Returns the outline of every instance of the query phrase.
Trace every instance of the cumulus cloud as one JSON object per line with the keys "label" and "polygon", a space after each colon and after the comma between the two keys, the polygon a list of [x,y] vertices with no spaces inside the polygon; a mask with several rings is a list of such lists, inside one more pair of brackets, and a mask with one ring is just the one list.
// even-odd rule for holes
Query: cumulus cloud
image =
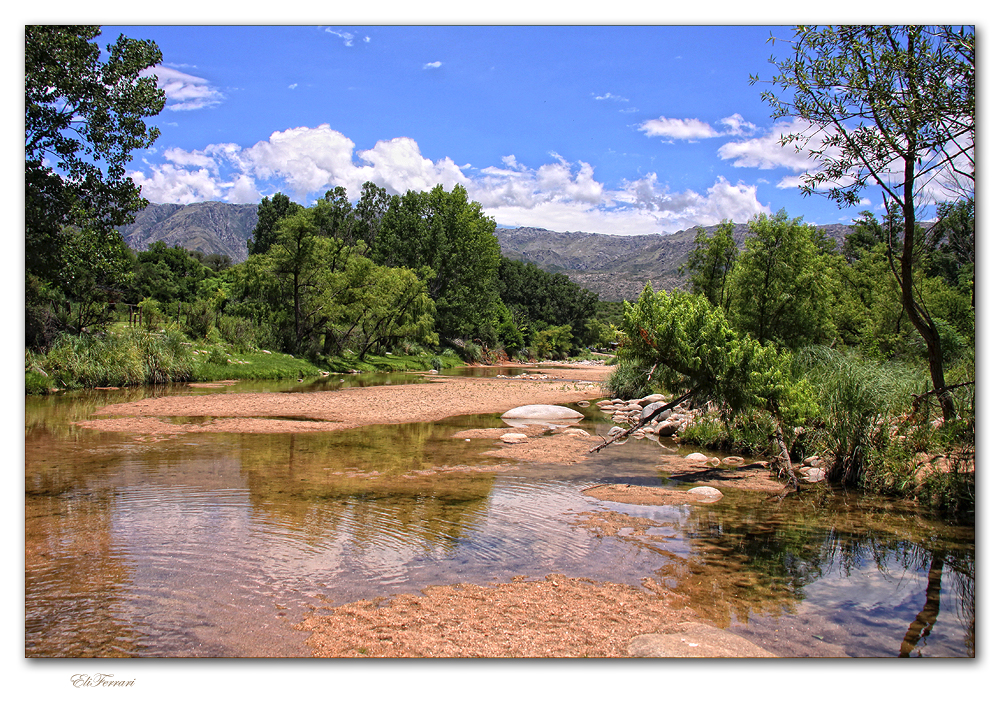
{"label": "cumulus cloud", "polygon": [[598,179],[594,166],[585,162],[571,162],[554,152],[550,161],[530,169],[512,154],[501,157],[499,165],[475,169],[469,165],[459,166],[449,157],[433,160],[423,155],[417,142],[407,136],[378,141],[372,148],[359,150],[349,138],[325,124],[317,127],[299,127],[273,133],[269,138],[246,148],[230,143],[211,144],[200,150],[166,149],[159,164],[148,163],[143,170],[129,174],[152,202],[188,203],[214,199],[238,203],[258,203],[263,195],[281,191],[306,205],[337,185],[345,187],[351,200],[358,198],[365,181],[371,181],[393,194],[430,189],[439,184],[450,190],[460,183],[500,225],[531,225],[562,231],[577,230],[627,235],[675,231],[696,225],[711,225],[727,218],[742,222],[767,209],[758,202],[756,188],[721,178],[704,192],[674,191],[659,182],[655,173],[609,187]]}
{"label": "cumulus cloud", "polygon": [[151,175],[147,176],[141,172],[130,173],[131,178],[142,190],[142,195],[151,202],[185,204],[222,199],[224,191],[216,176],[207,168],[194,169],[179,167],[170,163],[151,166]]}
{"label": "cumulus cloud", "polygon": [[607,100],[611,100],[617,102],[628,102],[628,98],[625,98],[621,96],[612,94],[609,92],[602,95],[598,95],[594,96],[594,99],[600,101]]}
{"label": "cumulus cloud", "polygon": [[733,115],[723,118],[718,122],[726,128],[726,134],[733,136],[748,136],[752,134],[756,131],[756,126],[743,118],[740,114],[734,113]]}
{"label": "cumulus cloud", "polygon": [[164,89],[167,101],[166,109],[174,111],[186,111],[212,107],[221,103],[225,96],[206,79],[191,75],[164,65],[159,65],[142,70],[141,76],[156,76],[158,88]]}
{"label": "cumulus cloud", "polygon": [[668,139],[676,139],[692,141],[720,136],[710,125],[695,118],[666,118],[662,116],[654,120],[648,120],[640,125],[639,129],[649,137],[660,137]]}
{"label": "cumulus cloud", "polygon": [[[782,135],[804,132],[809,129],[809,123],[796,119],[791,121],[782,121],[774,124],[768,133],[758,138],[726,143],[718,149],[718,156],[725,160],[732,160],[737,167],[768,169],[783,168],[798,172],[803,172],[816,164],[808,152],[808,147],[798,151],[791,145],[783,146],[779,143]],[[819,135],[817,142],[823,138]]]}
{"label": "cumulus cloud", "polygon": [[433,62],[425,63],[423,66],[423,70],[440,68],[443,65],[441,61],[435,61]]}

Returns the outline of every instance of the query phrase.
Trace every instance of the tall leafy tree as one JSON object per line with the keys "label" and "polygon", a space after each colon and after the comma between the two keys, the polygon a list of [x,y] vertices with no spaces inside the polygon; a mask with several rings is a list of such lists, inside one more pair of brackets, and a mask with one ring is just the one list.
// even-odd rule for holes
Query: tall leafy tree
{"label": "tall leafy tree", "polygon": [[134,221],[134,213],[148,204],[125,170],[133,151],[151,146],[160,133],[146,124],[145,119],[159,114],[165,103],[164,91],[157,88],[155,76],[144,76],[143,71],[161,62],[161,53],[155,43],[122,37],[107,47],[108,57],[103,61],[96,39],[102,31],[96,26],[26,26],[25,31],[25,253],[26,273],[49,285],[60,286],[67,295],[74,294],[74,280],[66,276],[83,256],[95,266],[122,261],[121,237],[114,228]]}
{"label": "tall leafy tree", "polygon": [[[438,333],[449,338],[494,337],[493,322],[496,317],[496,282],[501,248],[495,234],[495,221],[483,213],[481,205],[468,199],[467,191],[459,185],[449,192],[439,185],[428,192],[409,191],[404,195],[391,197],[381,218],[377,236],[370,243],[370,256],[377,264],[423,271],[430,297],[435,301]],[[363,211],[361,201],[356,210]]]}
{"label": "tall leafy tree", "polygon": [[301,205],[292,201],[285,195],[279,192],[272,197],[264,197],[258,207],[258,219],[248,243],[248,254],[265,254],[279,237],[278,225],[284,218],[290,216],[303,209]]}
{"label": "tall leafy tree", "polygon": [[737,259],[738,250],[733,234],[733,221],[725,221],[710,237],[704,229],[699,228],[695,237],[695,245],[686,262],[681,268],[681,275],[688,275],[688,283],[692,292],[703,295],[713,304],[728,310],[730,301],[727,295],[726,283]]}
{"label": "tall leafy tree", "polygon": [[799,219],[790,220],[783,210],[772,216],[760,215],[751,221],[744,251],[739,257],[732,275],[732,300],[730,316],[736,328],[762,342],[772,342],[791,348],[828,341],[834,334],[831,306],[831,284],[827,256],[821,247],[822,234]]}
{"label": "tall leafy tree", "polygon": [[509,310],[515,320],[519,320],[534,332],[548,327],[569,325],[573,347],[585,346],[592,335],[588,323],[597,313],[598,296],[570,280],[566,275],[544,271],[535,264],[501,257],[498,272],[498,289],[501,301]]}
{"label": "tall leafy tree", "polygon": [[817,164],[802,177],[804,193],[822,192],[840,205],[856,205],[861,199],[862,189],[873,183],[881,188],[886,205],[894,202],[902,212],[902,243],[893,272],[900,286],[904,311],[925,342],[931,378],[945,418],[954,417],[954,407],[945,382],[941,338],[931,314],[914,295],[914,264],[920,190],[936,184],[939,189],[967,196],[975,192],[975,28],[943,26],[842,26],[823,28],[802,25],[791,42],[792,56],[784,60],[772,59],[777,74],[769,81],[777,90],[763,92],[762,97],[772,105],[774,118],[793,116],[807,126],[782,136],[781,144],[807,150]]}

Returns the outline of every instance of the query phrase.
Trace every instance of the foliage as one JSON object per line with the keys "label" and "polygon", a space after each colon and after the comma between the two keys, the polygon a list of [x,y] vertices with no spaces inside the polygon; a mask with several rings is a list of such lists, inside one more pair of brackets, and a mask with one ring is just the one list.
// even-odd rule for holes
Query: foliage
{"label": "foliage", "polygon": [[594,327],[589,324],[597,312],[597,295],[579,286],[563,274],[549,273],[534,264],[502,257],[499,264],[498,289],[501,301],[510,309],[514,318],[526,331],[529,338],[548,327],[571,325],[571,351],[594,343],[596,339]]}
{"label": "foliage", "polygon": [[850,485],[861,485],[869,473],[876,472],[885,464],[899,422],[898,418],[907,409],[911,396],[921,380],[912,370],[899,364],[884,364],[868,360],[853,354],[844,354],[820,347],[811,347],[801,352],[797,361],[805,370],[812,385],[817,389],[820,403],[824,410],[824,441],[827,449],[835,458],[828,475],[829,480]]}
{"label": "foliage", "polygon": [[756,408],[764,408],[772,412],[796,416],[811,410],[807,389],[792,380],[790,373],[790,355],[769,344],[762,344],[749,336],[736,332],[728,323],[722,310],[708,302],[704,297],[676,290],[669,294],[663,291],[654,292],[648,284],[634,305],[626,303],[623,330],[626,340],[619,351],[619,358],[647,365],[661,365],[674,373],[664,384],[668,391],[697,390],[696,396],[717,400],[730,416]]}
{"label": "foliage", "polygon": [[294,214],[301,210],[302,206],[292,201],[285,195],[279,192],[271,198],[265,196],[257,208],[258,221],[247,243],[249,255],[260,254],[266,254],[278,237],[278,224],[281,220]]}
{"label": "foliage", "polygon": [[149,297],[164,303],[179,301],[190,303],[198,297],[199,285],[205,280],[213,276],[213,270],[201,262],[197,256],[179,246],[169,247],[162,241],[156,241],[151,244],[148,250],[140,252],[136,255],[134,285],[135,294],[139,299]]}
{"label": "foliage", "polygon": [[[63,334],[46,355],[33,355],[30,360],[31,368],[44,370],[53,385],[66,388],[108,386],[126,386],[191,380],[193,366],[190,350],[184,344],[183,335],[176,331],[161,333],[135,328],[129,328],[122,330],[111,330],[103,334],[75,335]],[[26,359],[26,371],[31,370]]]}
{"label": "foliage", "polygon": [[738,251],[733,235],[733,224],[730,219],[721,224],[712,235],[708,236],[704,229],[699,228],[695,237],[695,246],[684,265],[679,269],[682,275],[686,274],[690,290],[694,293],[703,295],[713,304],[728,311],[730,300],[726,286],[728,277],[736,262]]}
{"label": "foliage", "polygon": [[610,396],[622,399],[631,399],[642,398],[648,395],[666,389],[673,373],[665,367],[659,367],[655,368],[632,361],[620,359],[614,370],[605,382],[606,389]]}
{"label": "foliage", "polygon": [[572,328],[570,324],[561,326],[552,326],[536,331],[533,337],[532,342],[535,357],[539,359],[564,359],[568,357],[573,346]]}
{"label": "foliage", "polygon": [[801,217],[791,221],[783,210],[773,216],[759,215],[751,221],[744,251],[738,258],[731,276],[731,320],[735,328],[762,342],[772,342],[790,348],[829,341],[835,333],[832,317],[830,281],[830,257],[822,250],[822,236],[819,231],[801,222]]}
{"label": "foliage", "polygon": [[764,92],[761,96],[773,106],[773,118],[793,116],[806,126],[782,136],[781,144],[807,150],[818,166],[802,175],[802,191],[807,194],[820,191],[840,205],[856,205],[864,188],[873,182],[880,187],[888,210],[890,200],[902,213],[902,244],[892,270],[900,285],[903,309],[927,346],[927,361],[934,387],[946,418],[954,416],[954,408],[945,385],[940,335],[931,314],[914,293],[914,270],[917,240],[916,214],[919,190],[929,186],[968,198],[975,190],[975,28],[913,25],[909,26],[880,26],[798,27],[792,46],[793,57],[783,60],[771,59],[778,73],[770,82],[777,90]]}
{"label": "foliage", "polygon": [[495,289],[501,250],[495,234],[496,222],[484,214],[480,203],[469,201],[466,190],[460,185],[448,193],[440,185],[428,192],[408,191],[404,196],[392,195],[381,218],[377,234],[369,244],[369,257],[378,264],[421,271],[429,294],[436,306],[436,332],[443,337],[484,338],[491,342],[496,338],[492,323],[496,316]]}
{"label": "foliage", "polygon": [[161,53],[154,42],[133,40],[123,36],[108,47],[108,59],[102,63],[100,46],[94,41],[100,34],[98,26],[26,26],[25,32],[25,273],[73,297],[79,290],[78,274],[86,270],[98,279],[118,279],[124,267],[124,248],[116,227],[134,221],[134,213],[147,204],[125,170],[133,151],[150,147],[159,134],[157,128],[148,128],[143,119],[159,114],[165,103],[164,92],[156,88],[156,78],[142,75],[142,71],[161,62]]}

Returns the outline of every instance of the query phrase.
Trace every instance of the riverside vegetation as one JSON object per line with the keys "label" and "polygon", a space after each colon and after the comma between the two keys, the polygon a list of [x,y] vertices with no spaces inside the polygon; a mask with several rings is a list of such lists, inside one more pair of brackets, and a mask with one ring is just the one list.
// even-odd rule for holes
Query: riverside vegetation
{"label": "riverside vegetation", "polygon": [[[646,291],[619,308],[557,274],[501,257],[493,221],[461,186],[397,195],[368,182],[355,203],[340,186],[307,208],[279,193],[261,201],[247,261],[232,266],[228,258],[155,243],[145,252],[131,252],[116,229],[146,204],[122,168],[132,150],[148,147],[158,135],[141,121],[163,109],[164,93],[139,73],[163,58],[154,44],[121,38],[106,65],[93,41],[100,28],[30,27],[26,31],[26,392],[228,378],[294,378],[346,371],[443,368],[467,362],[568,358],[592,347],[620,345],[609,393],[630,399],[654,392],[688,394],[711,410],[682,432],[680,440],[784,458],[825,455],[831,482],[923,499],[946,510],[970,513],[974,507],[975,392],[975,263],[974,164],[957,171],[954,199],[938,204],[936,221],[926,230],[915,223],[912,169],[898,186],[888,186],[883,217],[866,212],[855,222],[842,247],[784,211],[754,219],[743,242],[734,241],[732,222],[700,236],[682,272],[687,290]],[[909,51],[940,66],[854,57],[836,69],[884,65],[903,72],[908,90],[933,92],[935,114],[914,114],[859,87],[853,97],[936,136],[906,143],[904,159],[972,140],[966,128],[974,98],[974,35],[909,29]],[[803,27],[796,48],[799,66],[817,65],[858,38],[849,27],[829,36]],[[75,122],[89,122],[94,159],[79,157],[80,142],[68,136]],[[851,163],[827,161],[809,185],[854,173]],[[810,86],[785,79],[807,74],[779,64],[777,82],[811,96]],[[886,136],[852,156],[867,164],[865,149],[890,154],[899,146]],[[816,122],[815,113],[798,103],[775,108]],[[829,193],[840,202],[854,204],[858,193],[844,186]],[[933,161],[954,174],[955,154]],[[132,90],[111,89],[124,80]]]}

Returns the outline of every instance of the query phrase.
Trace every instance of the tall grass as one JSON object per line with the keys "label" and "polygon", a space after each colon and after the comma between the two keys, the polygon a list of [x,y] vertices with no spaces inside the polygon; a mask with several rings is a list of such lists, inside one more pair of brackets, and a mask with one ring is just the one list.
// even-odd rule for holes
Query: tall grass
{"label": "tall grass", "polygon": [[50,386],[69,388],[111,386],[129,386],[190,380],[193,368],[190,350],[184,343],[184,336],[178,331],[155,332],[137,328],[128,328],[121,330],[112,329],[101,335],[61,335],[46,355],[26,355],[26,372],[43,373],[48,377]]}
{"label": "tall grass", "polygon": [[899,418],[909,407],[913,393],[919,389],[924,379],[923,375],[916,367],[895,363],[879,363],[854,354],[846,354],[824,348],[812,347],[800,352],[797,362],[817,391],[824,421],[823,440],[827,450],[834,456],[834,463],[828,473],[828,480],[856,486],[887,480],[887,476],[878,476],[898,468],[902,447],[899,441]]}

